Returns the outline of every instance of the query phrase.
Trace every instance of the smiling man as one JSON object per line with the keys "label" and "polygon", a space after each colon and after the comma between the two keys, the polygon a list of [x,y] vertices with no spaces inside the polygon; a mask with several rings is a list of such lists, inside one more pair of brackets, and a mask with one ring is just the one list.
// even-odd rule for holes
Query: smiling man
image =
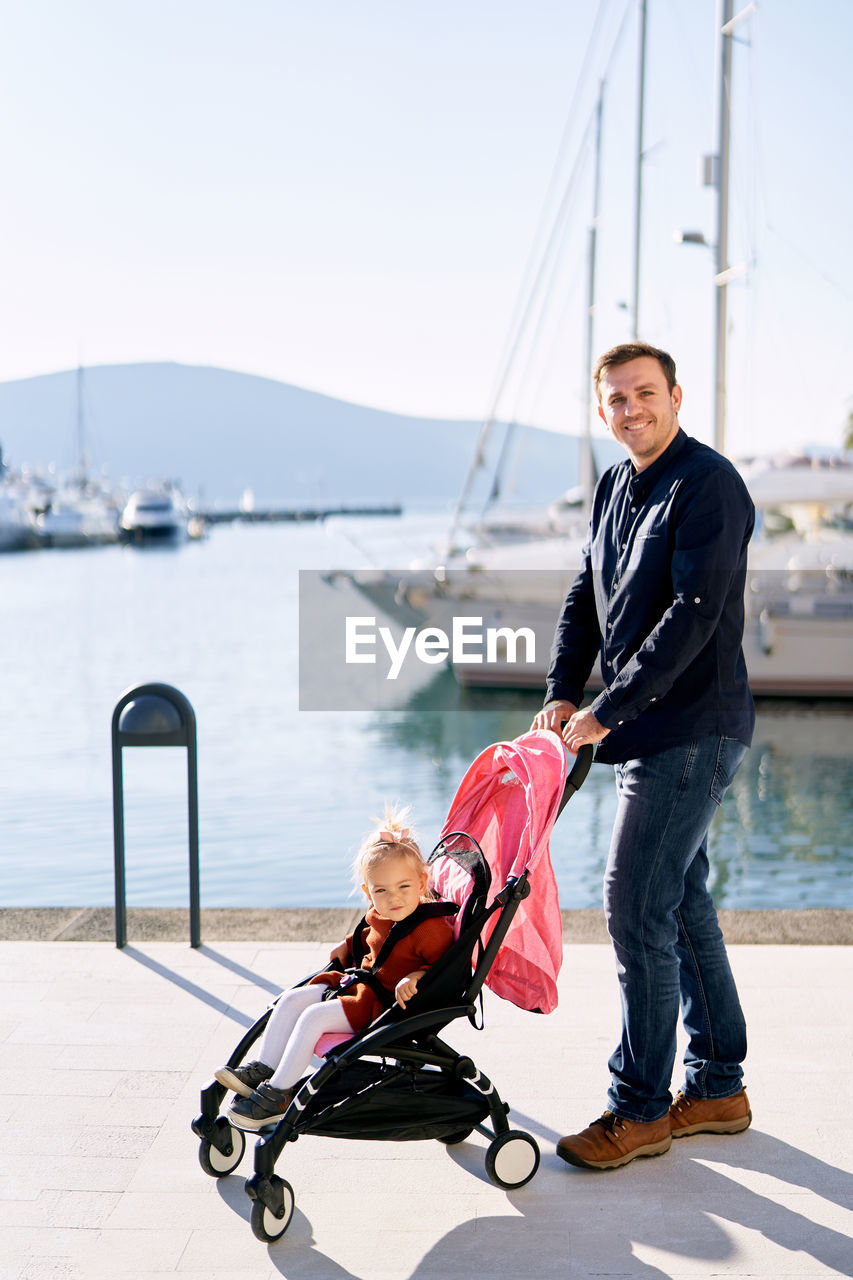
{"label": "smiling man", "polygon": [[599,414],[609,427],[617,441],[625,447],[636,471],[641,471],[655,461],[674,439],[679,429],[678,417],[682,396],[681,387],[674,382],[675,366],[668,368],[653,356],[639,356],[623,364],[603,366],[600,371],[597,388],[599,396]]}
{"label": "smiling man", "polygon": [[[736,469],[717,452],[687,436],[678,422],[683,397],[672,356],[642,342],[615,347],[600,357],[594,373],[601,417],[629,457],[604,473],[595,493],[583,565],[565,600],[552,648],[546,702],[533,727],[556,730],[574,753],[585,743],[597,744],[596,760],[614,765],[618,803],[604,883],[604,906],[616,957],[622,1004],[622,1035],[609,1063],[608,1109],[584,1131],[561,1138],[556,1150],[569,1164],[604,1170],[668,1150],[673,1138],[702,1132],[733,1133],[746,1129],[752,1120],[740,1066],[746,1054],[745,1023],[708,886],[707,829],[750,744],[755,716],[742,651],[746,554],[754,523],[753,503]],[[680,1007],[688,1040],[684,1087],[674,1101],[670,1091]],[[586,709],[578,710],[595,657],[599,655],[605,688]]]}

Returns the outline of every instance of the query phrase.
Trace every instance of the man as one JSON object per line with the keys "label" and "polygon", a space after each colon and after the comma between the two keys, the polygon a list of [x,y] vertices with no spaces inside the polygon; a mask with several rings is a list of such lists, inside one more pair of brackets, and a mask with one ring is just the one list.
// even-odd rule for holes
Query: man
{"label": "man", "polygon": [[[617,346],[600,357],[594,373],[600,415],[629,457],[606,472],[596,488],[582,567],[565,600],[552,648],[546,703],[533,727],[559,731],[572,753],[584,744],[597,744],[596,759],[615,766],[618,803],[604,883],[605,912],[616,955],[622,1007],[622,1037],[609,1062],[608,1109],[584,1131],[559,1140],[557,1154],[575,1166],[605,1170],[669,1150],[672,1138],[703,1132],[732,1133],[746,1129],[752,1119],[740,1069],[746,1050],[745,1023],[707,883],[708,827],[751,741],[754,713],[742,651],[746,555],[755,517],[751,499],[737,471],[718,453],[686,435],[677,421],[682,397],[672,356],[642,342]],[[670,1090],[680,1006],[687,1037],[684,1089],[673,1102]],[[597,653],[605,687],[588,708],[578,709]]]}

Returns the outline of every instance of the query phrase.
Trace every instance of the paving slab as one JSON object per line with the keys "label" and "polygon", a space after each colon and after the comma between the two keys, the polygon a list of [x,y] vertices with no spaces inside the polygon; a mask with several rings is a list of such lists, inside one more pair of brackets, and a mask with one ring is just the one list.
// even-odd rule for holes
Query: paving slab
{"label": "paving slab", "polygon": [[760,1277],[770,1280],[853,1275],[853,1122],[849,1105],[853,947],[733,943],[729,948],[749,1024],[750,1046],[746,1078],[755,1117],[751,1130],[732,1137],[698,1136],[675,1143],[667,1155],[604,1174],[572,1169],[555,1157],[554,1144],[561,1134],[584,1126],[603,1110],[607,1057],[618,1033],[619,1007],[612,952],[601,942],[572,942],[565,945],[559,1008],[548,1018],[529,1014],[487,995],[485,1031],[458,1022],[446,1037],[491,1077],[512,1107],[511,1122],[534,1136],[543,1151],[538,1176],[520,1191],[504,1192],[485,1177],[485,1140],[477,1134],[452,1149],[437,1142],[383,1143],[304,1138],[286,1148],[276,1170],[292,1183],[297,1199],[293,1222],[281,1242],[265,1246],[252,1236],[243,1181],[252,1171],[251,1137],[240,1169],[217,1182],[198,1166],[198,1141],[190,1130],[201,1088],[275,992],[323,963],[338,929],[325,940],[222,939],[192,951],[183,940],[141,940],[120,951],[107,941],[0,941],[0,1119],[0,1280],[196,1277],[213,1280],[459,1280],[470,1275],[545,1280]]}

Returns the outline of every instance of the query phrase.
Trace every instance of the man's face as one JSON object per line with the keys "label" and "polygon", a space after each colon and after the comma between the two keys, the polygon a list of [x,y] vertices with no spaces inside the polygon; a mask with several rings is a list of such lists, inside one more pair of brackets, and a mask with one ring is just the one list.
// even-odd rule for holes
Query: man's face
{"label": "man's face", "polygon": [[677,416],[683,395],[677,383],[670,392],[663,369],[654,357],[642,356],[623,364],[609,367],[603,371],[599,384],[599,414],[606,423],[617,441],[625,447],[636,469],[640,472],[657,459],[675,437],[679,428]]}

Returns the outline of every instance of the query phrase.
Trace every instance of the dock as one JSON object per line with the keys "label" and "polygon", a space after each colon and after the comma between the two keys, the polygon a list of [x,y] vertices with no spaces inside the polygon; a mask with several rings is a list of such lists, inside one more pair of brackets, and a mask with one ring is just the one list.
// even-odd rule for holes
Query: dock
{"label": "dock", "polygon": [[333,517],[399,517],[404,509],[399,503],[369,505],[342,505],[322,507],[268,507],[246,510],[240,508],[224,509],[215,508],[197,511],[197,518],[207,524],[238,523],[287,523],[320,522]]}

